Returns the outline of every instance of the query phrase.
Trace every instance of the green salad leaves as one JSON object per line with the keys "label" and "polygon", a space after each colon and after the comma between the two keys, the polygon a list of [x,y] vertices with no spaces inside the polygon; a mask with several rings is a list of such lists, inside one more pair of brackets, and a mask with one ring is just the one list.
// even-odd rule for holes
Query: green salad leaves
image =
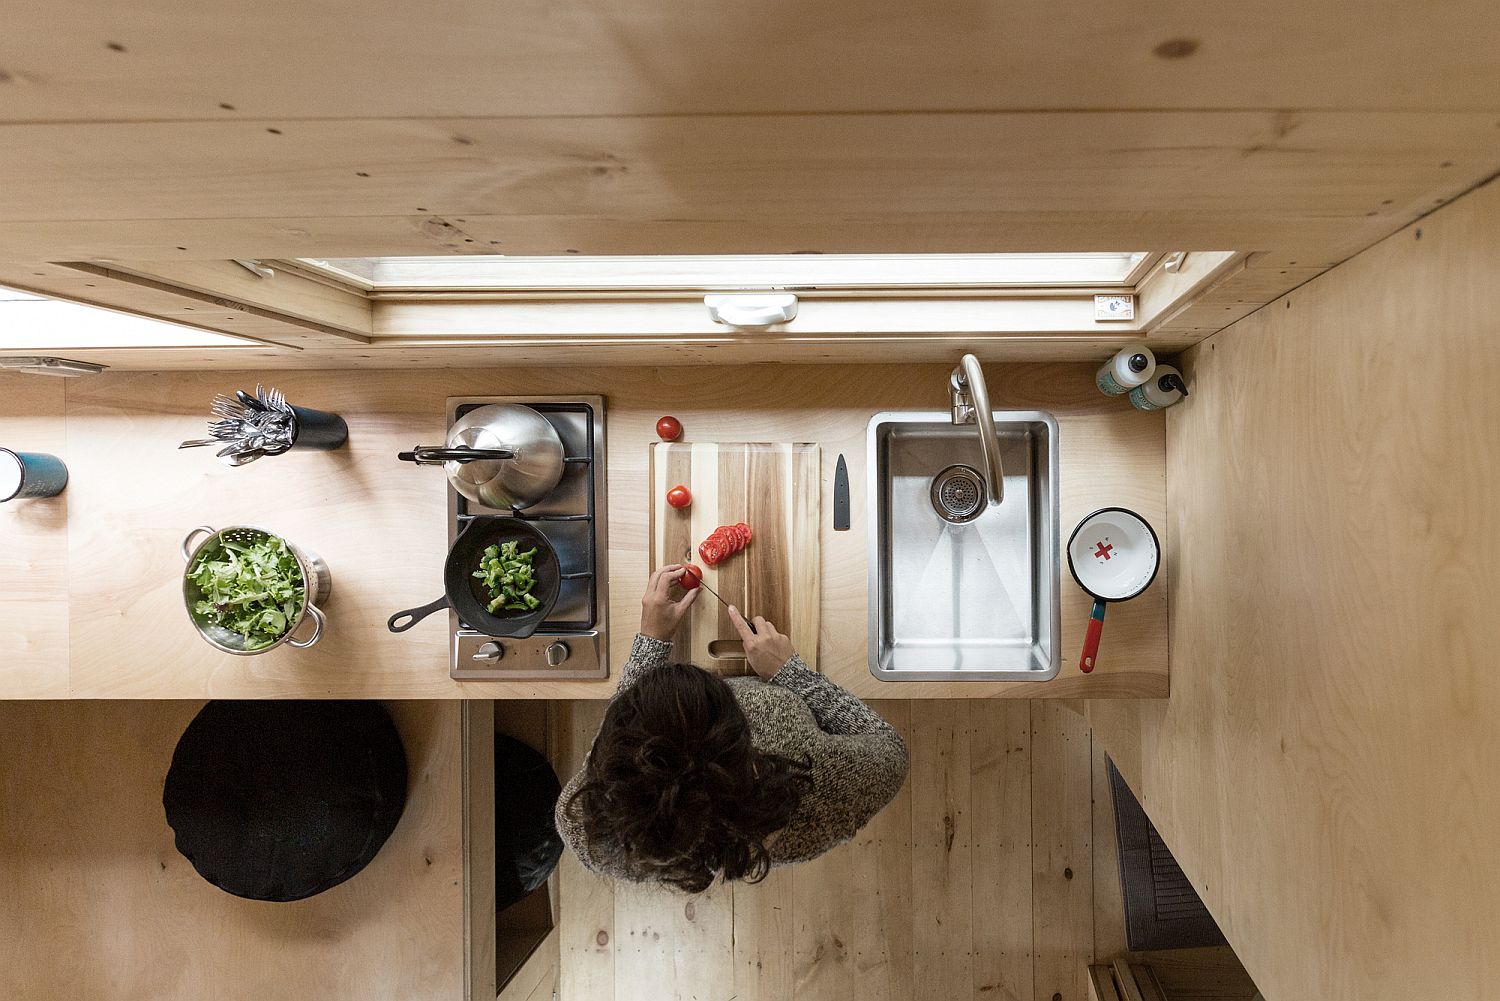
{"label": "green salad leaves", "polygon": [[263,649],[281,638],[295,622],[302,611],[305,598],[304,583],[300,567],[284,541],[275,537],[267,537],[251,544],[223,538],[217,552],[200,554],[186,576],[202,590],[203,598],[195,603],[194,612],[200,624],[222,626],[245,637],[247,650]]}
{"label": "green salad leaves", "polygon": [[501,610],[526,612],[537,608],[543,603],[531,593],[536,583],[532,564],[537,551],[535,547],[525,552],[519,552],[519,542],[509,541],[486,548],[480,560],[480,568],[472,576],[483,581],[493,600],[486,607],[491,615]]}

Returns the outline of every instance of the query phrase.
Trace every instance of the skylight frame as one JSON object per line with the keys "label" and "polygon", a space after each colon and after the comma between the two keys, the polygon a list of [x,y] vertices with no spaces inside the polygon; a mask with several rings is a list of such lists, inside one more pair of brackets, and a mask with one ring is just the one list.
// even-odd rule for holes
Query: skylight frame
{"label": "skylight frame", "polygon": [[412,257],[300,259],[291,263],[298,270],[374,296],[447,292],[568,294],[627,293],[701,293],[759,290],[829,293],[972,291],[978,292],[1130,290],[1162,259],[1158,251],[1015,254],[719,255],[576,257],[510,257],[495,255]]}

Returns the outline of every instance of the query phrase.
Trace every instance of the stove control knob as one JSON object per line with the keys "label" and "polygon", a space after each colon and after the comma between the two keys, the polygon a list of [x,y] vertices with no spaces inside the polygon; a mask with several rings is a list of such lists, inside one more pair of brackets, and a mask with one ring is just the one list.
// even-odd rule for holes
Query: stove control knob
{"label": "stove control knob", "polygon": [[495,662],[499,661],[504,655],[504,646],[495,640],[483,643],[472,656],[472,660]]}
{"label": "stove control knob", "polygon": [[557,667],[564,663],[569,657],[571,652],[567,644],[562,641],[555,641],[546,647],[545,652],[546,663],[551,667]]}

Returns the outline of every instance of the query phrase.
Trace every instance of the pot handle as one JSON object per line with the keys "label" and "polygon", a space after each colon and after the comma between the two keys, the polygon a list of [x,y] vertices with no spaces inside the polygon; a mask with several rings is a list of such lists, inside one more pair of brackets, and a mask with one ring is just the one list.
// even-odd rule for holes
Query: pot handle
{"label": "pot handle", "polygon": [[397,633],[407,631],[432,613],[448,607],[449,603],[446,594],[438,599],[426,605],[420,607],[397,612],[388,619],[388,630]]}
{"label": "pot handle", "polygon": [[1103,599],[1095,598],[1086,633],[1085,641],[1080,660],[1080,670],[1084,673],[1091,673],[1096,665],[1099,645],[1102,633],[1107,605]]}
{"label": "pot handle", "polygon": [[191,559],[193,548],[193,540],[200,534],[211,536],[217,534],[217,530],[209,526],[199,526],[188,533],[181,543],[180,550],[184,563],[188,563]]}
{"label": "pot handle", "polygon": [[416,446],[412,451],[398,453],[398,459],[419,464],[440,464],[447,461],[463,463],[484,460],[508,460],[516,458],[515,451],[504,449],[484,449],[464,447]]}
{"label": "pot handle", "polygon": [[305,649],[314,645],[319,641],[326,625],[326,618],[323,612],[315,605],[309,603],[306,607],[308,615],[314,622],[314,630],[308,639],[300,641],[294,638],[288,638],[287,645],[297,649]]}

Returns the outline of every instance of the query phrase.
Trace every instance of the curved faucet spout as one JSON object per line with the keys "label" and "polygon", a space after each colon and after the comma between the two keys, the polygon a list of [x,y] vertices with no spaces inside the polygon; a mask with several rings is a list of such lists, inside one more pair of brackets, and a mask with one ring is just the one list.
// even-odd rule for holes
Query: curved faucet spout
{"label": "curved faucet spout", "polygon": [[972,354],[965,354],[950,376],[950,394],[952,402],[952,420],[955,425],[975,424],[978,430],[983,461],[988,504],[992,506],[1002,503],[1004,481],[999,442],[984,378],[978,359]]}

